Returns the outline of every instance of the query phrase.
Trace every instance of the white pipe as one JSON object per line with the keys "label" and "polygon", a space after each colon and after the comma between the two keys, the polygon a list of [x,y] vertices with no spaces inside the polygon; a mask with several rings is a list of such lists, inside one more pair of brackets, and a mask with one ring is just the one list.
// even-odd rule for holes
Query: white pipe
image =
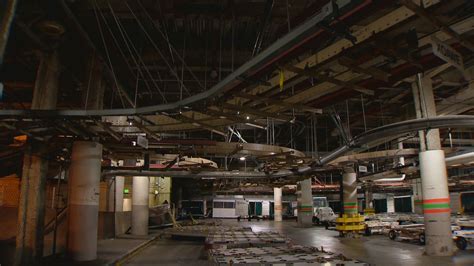
{"label": "white pipe", "polygon": [[[373,174],[374,175],[364,177],[365,180],[372,180],[376,182],[390,182],[403,181],[405,178],[405,174],[400,175],[394,170],[389,170],[384,172]],[[474,164],[474,152],[468,152],[466,153],[448,157],[445,160],[447,166],[453,166],[467,164]],[[402,163],[401,159],[399,163]],[[395,176],[397,177],[390,177]],[[404,166],[404,160],[403,163]]]}
{"label": "white pipe", "polygon": [[460,165],[466,164],[470,164],[474,163],[474,152],[469,152],[462,154],[448,157],[445,159],[446,163],[447,166]]}

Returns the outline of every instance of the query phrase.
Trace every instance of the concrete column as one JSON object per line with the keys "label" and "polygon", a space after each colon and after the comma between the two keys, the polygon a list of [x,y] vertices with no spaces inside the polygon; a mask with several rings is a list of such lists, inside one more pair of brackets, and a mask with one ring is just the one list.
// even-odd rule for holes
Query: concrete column
{"label": "concrete column", "polygon": [[274,221],[278,222],[282,221],[282,188],[276,188],[275,186],[274,191]]}
{"label": "concrete column", "polygon": [[371,187],[367,186],[365,190],[365,200],[366,208],[371,209],[373,209],[373,193],[371,189]]}
{"label": "concrete column", "polygon": [[[422,150],[419,154],[421,182],[423,201],[423,206],[426,244],[425,249],[426,254],[432,256],[450,256],[453,254],[449,199],[449,193],[447,179],[447,173],[444,152],[441,148],[440,138],[438,129],[431,129],[425,132],[426,147],[426,151]],[[433,91],[431,77],[423,77],[420,73],[417,76],[417,86],[419,90],[419,100],[421,109],[422,117],[427,118],[436,116],[436,106]],[[417,97],[415,96],[415,102]]]}
{"label": "concrete column", "polygon": [[124,185],[125,177],[121,176],[116,176],[115,179],[115,211],[118,212],[123,212],[123,207]]}
{"label": "concrete column", "polygon": [[422,191],[421,178],[416,178],[418,179],[412,179],[411,181],[413,193],[413,207],[414,213],[419,214],[423,214],[423,196]]}
{"label": "concrete column", "polygon": [[83,89],[83,102],[85,109],[99,110],[103,108],[103,100],[105,89],[105,83],[103,79],[103,65],[100,60],[95,53],[92,53],[87,63],[86,72],[86,79],[84,83],[86,85]]}
{"label": "concrete column", "polygon": [[177,192],[178,197],[177,202],[178,200],[177,205],[177,207],[180,211],[182,208],[183,192],[183,188],[184,187],[180,186],[178,188],[178,194]]}
{"label": "concrete column", "polygon": [[99,209],[100,180],[101,170],[102,145],[98,143],[85,141],[76,141],[73,145],[71,160],[70,173],[68,183],[68,191],[69,195],[68,206],[68,235],[67,250],[69,255],[73,260],[80,261],[88,261],[95,260],[97,256],[98,215]]}
{"label": "concrete column", "polygon": [[133,176],[132,201],[132,235],[148,235],[148,230],[149,208],[148,204],[149,202],[149,178],[142,176]]}
{"label": "concrete column", "polygon": [[43,246],[45,210],[46,176],[48,169],[48,162],[43,158],[47,156],[45,148],[36,143],[32,143],[25,153],[23,161],[23,169],[21,183],[21,194],[18,213],[18,227],[16,243],[15,265],[27,265],[34,264],[43,254]]}
{"label": "concrete column", "polygon": [[298,182],[297,187],[298,188],[297,195],[298,222],[298,226],[303,227],[308,227],[312,226],[313,210],[313,202],[312,195],[311,178]]}
{"label": "concrete column", "polygon": [[387,213],[394,213],[395,211],[395,199],[393,194],[387,194],[387,199],[386,197],[387,205]]}
{"label": "concrete column", "polygon": [[107,192],[106,194],[107,198],[106,211],[109,212],[114,212],[115,210],[115,179],[109,179],[106,181],[107,185]]}
{"label": "concrete column", "polygon": [[353,169],[345,169],[345,171],[343,174],[343,202],[344,214],[351,215],[357,214],[358,212],[357,195],[357,189],[356,174]]}
{"label": "concrete column", "polygon": [[443,150],[429,150],[419,154],[423,196],[423,204],[425,227],[425,235],[426,243],[425,250],[427,255],[434,256],[451,256],[453,253],[453,246],[450,216],[449,195],[447,179],[447,175],[444,152]]}
{"label": "concrete column", "polygon": [[0,5],[0,61],[0,66],[2,65],[5,51],[11,28],[11,24],[12,24],[15,13],[18,0],[6,0],[8,1],[3,1]]}
{"label": "concrete column", "polygon": [[59,83],[60,70],[59,56],[57,52],[58,51],[54,51],[50,53],[42,53],[40,60],[40,64],[37,71],[35,85],[33,93],[32,105],[31,109],[55,109],[57,102],[57,95]]}

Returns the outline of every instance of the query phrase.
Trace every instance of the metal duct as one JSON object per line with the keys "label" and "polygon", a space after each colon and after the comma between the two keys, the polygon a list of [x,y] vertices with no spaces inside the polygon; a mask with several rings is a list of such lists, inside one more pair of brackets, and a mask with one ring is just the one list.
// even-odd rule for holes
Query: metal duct
{"label": "metal duct", "polygon": [[[147,114],[178,109],[226,92],[231,89],[242,83],[241,80],[250,77],[273,63],[310,40],[318,34],[319,27],[319,23],[334,16],[334,5],[338,6],[339,10],[350,5],[354,1],[348,0],[335,0],[329,2],[321,8],[321,11],[293,30],[275,42],[266,49],[240,67],[210,89],[176,102],[136,108],[118,109],[90,110],[0,110],[0,116],[27,116],[42,117],[71,116],[82,117],[131,115]],[[64,10],[68,10],[67,5]]]}
{"label": "metal duct", "polygon": [[[293,170],[282,170],[275,173],[253,172],[223,171],[206,171],[202,172],[182,171],[114,171],[103,172],[103,176],[117,176],[115,175],[131,176],[139,174],[146,176],[163,176],[179,178],[197,178],[201,177],[208,178],[224,179],[243,178],[253,179],[266,178],[282,178],[290,176],[304,175],[308,175],[322,168],[322,166],[342,155],[351,149],[377,139],[394,137],[402,133],[407,133],[424,129],[443,128],[448,127],[452,128],[469,127],[474,127],[474,116],[444,116],[438,117],[408,120],[384,126],[370,130],[353,138],[348,145],[345,145],[335,150],[329,154],[321,158],[317,164],[313,166],[306,166],[297,168]],[[459,159],[466,157],[457,157]]]}

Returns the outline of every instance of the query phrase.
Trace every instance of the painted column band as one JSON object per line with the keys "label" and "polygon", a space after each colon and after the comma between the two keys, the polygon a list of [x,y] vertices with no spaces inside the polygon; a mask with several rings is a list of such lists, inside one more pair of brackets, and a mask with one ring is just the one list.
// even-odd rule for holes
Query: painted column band
{"label": "painted column band", "polygon": [[344,207],[344,209],[356,209],[358,208],[357,203],[358,202],[345,202],[347,203],[343,203]]}
{"label": "painted column band", "polygon": [[303,205],[301,206],[297,206],[298,211],[301,212],[313,212],[313,207],[309,205]]}
{"label": "painted column band", "polygon": [[448,198],[438,198],[434,199],[429,199],[423,200],[423,205],[424,213],[430,214],[437,213],[450,213],[451,209],[450,208],[450,199]]}

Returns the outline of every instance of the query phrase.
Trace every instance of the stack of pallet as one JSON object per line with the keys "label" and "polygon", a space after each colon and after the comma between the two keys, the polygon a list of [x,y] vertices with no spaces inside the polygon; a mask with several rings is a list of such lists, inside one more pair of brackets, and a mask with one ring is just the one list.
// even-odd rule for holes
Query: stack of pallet
{"label": "stack of pallet", "polygon": [[206,239],[206,248],[213,249],[223,247],[231,248],[238,247],[253,247],[258,246],[258,247],[278,245],[287,243],[288,239],[278,233],[274,232],[261,232],[257,233],[252,231],[229,231],[225,232],[219,232],[209,235]]}
{"label": "stack of pallet", "polygon": [[322,265],[329,266],[344,265],[348,266],[357,265],[369,265],[365,263],[347,258],[342,255],[333,254],[317,248],[285,244],[285,245],[269,247],[263,247],[220,249],[213,249],[209,252],[211,260],[217,265],[273,265]]}

